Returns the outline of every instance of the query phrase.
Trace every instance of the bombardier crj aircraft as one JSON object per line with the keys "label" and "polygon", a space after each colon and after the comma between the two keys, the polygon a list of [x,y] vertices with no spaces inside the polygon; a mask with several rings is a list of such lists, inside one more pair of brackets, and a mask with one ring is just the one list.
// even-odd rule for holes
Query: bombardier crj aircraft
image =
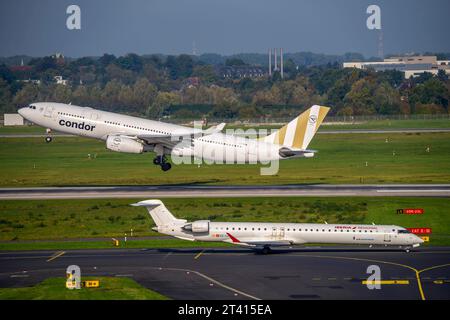
{"label": "bombardier crj aircraft", "polygon": [[[133,153],[140,153],[153,151],[157,154],[153,161],[155,165],[160,165],[163,171],[171,169],[171,164],[167,162],[166,155],[189,157],[193,157],[218,163],[249,163],[264,162],[301,157],[313,157],[316,151],[306,149],[330,108],[314,105],[275,133],[259,139],[252,139],[220,133],[226,124],[223,124],[204,130],[156,121],[67,104],[47,102],[38,102],[18,110],[19,114],[29,121],[46,128],[48,133],[52,130],[85,137],[99,139],[106,141],[106,148],[116,152]],[[49,134],[45,141],[51,142],[52,138]]]}
{"label": "bombardier crj aircraft", "polygon": [[343,244],[360,244],[404,247],[407,252],[412,248],[417,247],[424,241],[406,229],[395,225],[372,225],[338,224],[287,223],[235,222],[212,222],[208,220],[200,220],[192,222],[182,219],[176,219],[160,200],[146,200],[131,205],[146,207],[151,217],[156,224],[155,231],[185,240],[196,241],[224,242],[255,249],[265,254],[270,252],[271,247],[289,246],[310,243]]}

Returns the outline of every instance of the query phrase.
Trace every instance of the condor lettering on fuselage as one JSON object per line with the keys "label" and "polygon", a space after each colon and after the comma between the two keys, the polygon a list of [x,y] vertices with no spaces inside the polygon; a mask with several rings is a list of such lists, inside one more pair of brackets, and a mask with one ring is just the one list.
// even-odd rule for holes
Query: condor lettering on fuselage
{"label": "condor lettering on fuselage", "polygon": [[60,120],[59,123],[59,125],[67,127],[75,128],[83,130],[83,129],[89,131],[94,131],[92,130],[96,127],[95,126],[87,124],[86,124],[83,122],[79,123],[70,121]]}

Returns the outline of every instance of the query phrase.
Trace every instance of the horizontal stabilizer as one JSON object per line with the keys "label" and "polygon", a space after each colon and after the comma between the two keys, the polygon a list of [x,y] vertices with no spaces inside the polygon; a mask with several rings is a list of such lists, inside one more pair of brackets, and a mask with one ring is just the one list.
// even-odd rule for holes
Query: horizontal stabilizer
{"label": "horizontal stabilizer", "polygon": [[280,156],[284,158],[296,156],[301,156],[310,157],[314,156],[314,154],[318,152],[317,150],[305,149],[306,150],[296,149],[292,149],[285,147],[281,148],[280,148],[279,152]]}

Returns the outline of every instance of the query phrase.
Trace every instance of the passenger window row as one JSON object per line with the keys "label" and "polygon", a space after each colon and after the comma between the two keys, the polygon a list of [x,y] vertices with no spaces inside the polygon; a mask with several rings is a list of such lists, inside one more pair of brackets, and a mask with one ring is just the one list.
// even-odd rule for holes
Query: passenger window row
{"label": "passenger window row", "polygon": [[[359,233],[372,233],[375,231],[371,230],[342,230],[333,229],[335,230],[329,229],[312,229],[304,228],[306,229],[298,228],[300,229],[292,228],[293,233],[297,230],[298,232],[302,232],[302,230],[305,232],[312,232],[316,231],[317,232],[344,232],[344,231],[348,232],[352,231],[354,233],[358,232]],[[261,231],[262,228],[264,231],[267,231],[267,228],[263,228],[258,227],[258,228],[253,227],[249,228],[245,227],[244,228],[238,227],[217,227],[212,230],[242,230],[246,231],[251,229],[251,231],[256,231],[254,230]],[[288,231],[291,231],[291,228],[287,228],[284,230]]]}
{"label": "passenger window row", "polygon": [[85,117],[83,116],[72,114],[62,112],[58,112],[59,115],[61,115],[73,117],[83,119],[85,119]]}
{"label": "passenger window row", "polygon": [[242,145],[234,144],[227,143],[218,141],[208,140],[200,139],[201,141],[215,144],[219,144],[228,146],[239,147],[243,147]]}
{"label": "passenger window row", "polygon": [[143,127],[135,126],[126,124],[122,124],[117,122],[108,121],[104,121],[104,123],[114,125],[121,126],[129,128],[137,129],[142,130],[154,132],[163,134],[170,135],[168,132],[163,132],[165,131],[151,129]]}

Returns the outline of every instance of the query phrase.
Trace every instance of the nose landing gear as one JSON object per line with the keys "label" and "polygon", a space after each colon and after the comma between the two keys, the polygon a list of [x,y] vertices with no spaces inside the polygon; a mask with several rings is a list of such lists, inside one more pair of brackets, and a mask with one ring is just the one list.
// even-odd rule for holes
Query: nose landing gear
{"label": "nose landing gear", "polygon": [[51,135],[51,129],[46,129],[47,136],[45,138],[45,142],[48,143],[52,142],[53,139]]}
{"label": "nose landing gear", "polygon": [[161,156],[157,155],[153,160],[153,163],[156,165],[160,165],[162,170],[165,171],[167,171],[171,169],[171,164],[167,162],[167,160],[165,156]]}

